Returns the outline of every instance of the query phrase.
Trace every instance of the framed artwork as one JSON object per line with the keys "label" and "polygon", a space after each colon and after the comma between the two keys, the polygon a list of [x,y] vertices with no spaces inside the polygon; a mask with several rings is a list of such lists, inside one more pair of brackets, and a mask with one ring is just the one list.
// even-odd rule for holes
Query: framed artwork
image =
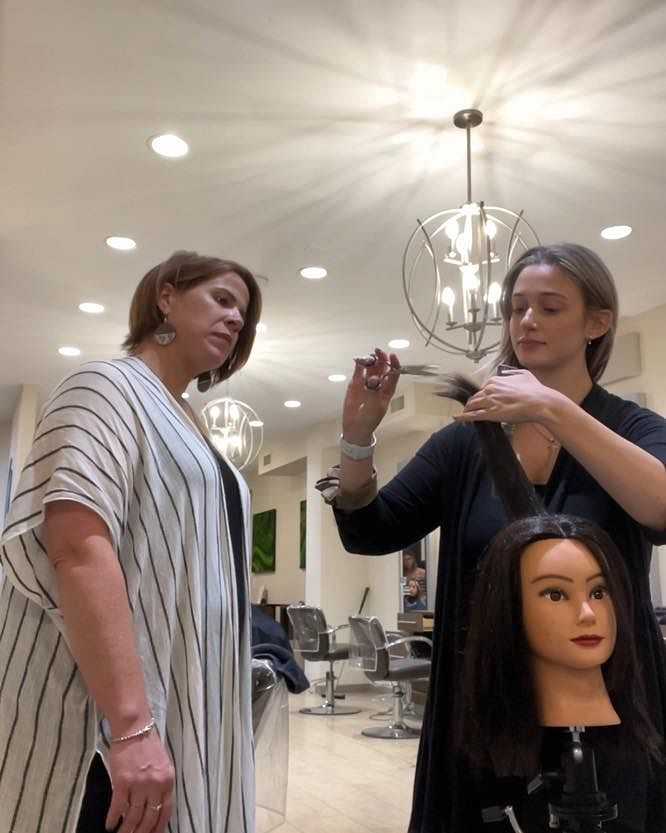
{"label": "framed artwork", "polygon": [[300,502],[300,523],[299,527],[300,533],[300,548],[299,565],[300,569],[306,569],[306,501],[304,500]]}
{"label": "framed artwork", "polygon": [[253,532],[252,569],[253,573],[266,573],[275,572],[276,556],[276,509],[261,512],[253,515]]}

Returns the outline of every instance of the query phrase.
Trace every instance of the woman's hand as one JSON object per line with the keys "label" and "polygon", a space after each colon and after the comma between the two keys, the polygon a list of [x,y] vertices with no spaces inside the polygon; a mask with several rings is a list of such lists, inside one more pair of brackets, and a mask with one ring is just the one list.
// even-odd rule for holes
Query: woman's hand
{"label": "woman's hand", "polygon": [[355,369],[344,399],[342,423],[344,437],[348,442],[360,445],[369,445],[374,431],[384,417],[397,386],[400,364],[396,354],[388,355],[378,347],[368,359],[355,359]]}
{"label": "woman's hand", "polygon": [[163,833],[166,829],[172,813],[173,793],[175,775],[172,762],[157,732],[154,730],[147,735],[111,745],[109,761],[113,795],[106,821],[106,829],[113,830],[122,817],[123,822],[117,833]]}
{"label": "woman's hand", "polygon": [[511,423],[534,422],[543,422],[548,418],[551,408],[563,395],[539,382],[533,374],[525,369],[512,368],[504,370],[502,374],[491,377],[479,392],[469,399],[462,413],[454,419],[462,422],[487,421]]}

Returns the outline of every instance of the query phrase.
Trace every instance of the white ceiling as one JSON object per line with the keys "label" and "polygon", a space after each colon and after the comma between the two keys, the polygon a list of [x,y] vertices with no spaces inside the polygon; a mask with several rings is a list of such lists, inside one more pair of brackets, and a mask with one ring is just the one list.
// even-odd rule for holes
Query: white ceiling
{"label": "white ceiling", "polygon": [[[55,351],[62,344],[80,345],[85,359],[116,355],[126,328],[126,313],[133,288],[145,271],[180,247],[237,259],[269,277],[263,321],[269,326],[247,368],[232,382],[232,394],[251,403],[265,420],[268,435],[302,429],[338,413],[344,386],[327,382],[328,373],[350,371],[351,357],[400,336],[413,339],[405,360],[450,363],[445,355],[420,346],[401,293],[401,256],[416,219],[464,201],[464,135],[450,125],[455,109],[479,106],[486,116],[475,137],[483,146],[474,153],[474,196],[491,203],[524,210],[544,242],[570,238],[598,249],[616,274],[625,315],[666,302],[663,268],[666,110],[666,4],[660,0],[447,0],[251,0],[115,0],[111,4],[80,0],[6,0],[2,9],[0,142],[2,147],[0,385],[33,381],[46,390],[73,366]],[[162,160],[147,150],[146,139],[160,132],[175,132],[190,142],[191,154],[181,161]],[[602,225],[632,224],[635,233],[625,241],[605,242],[598,235]],[[139,242],[135,253],[112,252],[103,242],[111,234],[129,235]],[[324,263],[330,276],[319,283],[299,278],[300,266]],[[97,300],[108,308],[102,319],[85,316],[76,309],[81,300]],[[286,411],[281,403],[289,397],[303,401],[300,411]]]}

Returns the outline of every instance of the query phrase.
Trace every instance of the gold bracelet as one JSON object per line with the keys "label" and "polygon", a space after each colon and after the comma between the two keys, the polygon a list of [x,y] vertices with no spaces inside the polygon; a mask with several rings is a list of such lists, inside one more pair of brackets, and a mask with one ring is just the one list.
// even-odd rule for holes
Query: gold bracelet
{"label": "gold bracelet", "polygon": [[110,744],[117,744],[149,734],[155,727],[155,719],[153,717],[144,727],[126,735],[110,738]]}

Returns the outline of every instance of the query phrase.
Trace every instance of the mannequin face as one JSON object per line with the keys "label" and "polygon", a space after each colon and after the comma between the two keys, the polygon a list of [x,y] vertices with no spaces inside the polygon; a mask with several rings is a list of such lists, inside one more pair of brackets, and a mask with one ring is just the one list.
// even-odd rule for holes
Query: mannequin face
{"label": "mannequin face", "polygon": [[616,621],[614,607],[598,562],[587,548],[579,541],[551,539],[534,543],[524,551],[521,561],[521,578],[523,625],[528,644],[533,655],[543,662],[572,669],[587,669],[600,666],[610,658],[614,650],[616,638]]}

